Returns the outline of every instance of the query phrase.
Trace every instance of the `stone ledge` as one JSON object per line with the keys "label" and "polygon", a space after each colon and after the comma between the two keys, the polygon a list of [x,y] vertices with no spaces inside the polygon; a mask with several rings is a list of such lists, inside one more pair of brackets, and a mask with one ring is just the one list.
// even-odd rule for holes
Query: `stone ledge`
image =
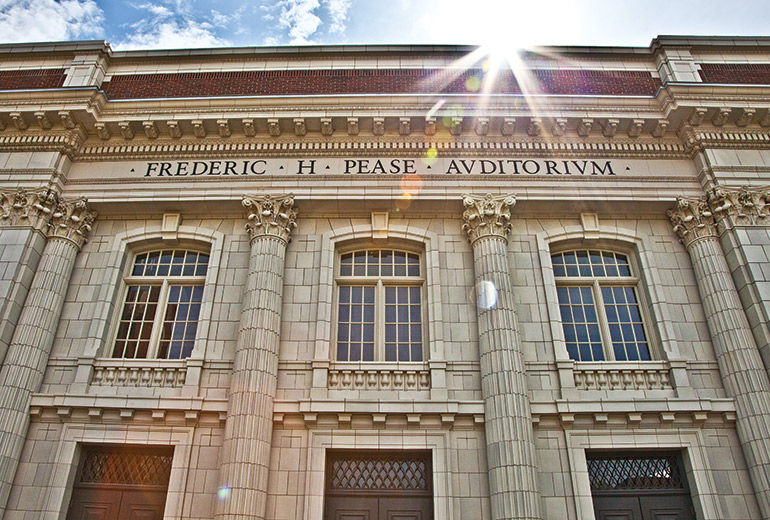
{"label": "stone ledge", "polygon": [[576,362],[573,370],[575,385],[578,390],[672,390],[672,386],[670,378],[670,371],[671,367],[669,361],[648,361],[646,362]]}
{"label": "stone ledge", "polygon": [[371,364],[359,363],[348,364],[336,363],[328,370],[327,387],[331,390],[377,390],[386,391],[399,390],[404,391],[429,390],[431,386],[430,371],[425,363],[410,364],[396,363],[375,363]]}
{"label": "stone ledge", "polygon": [[187,364],[185,360],[133,359],[97,359],[94,364],[93,376],[89,385],[94,386],[113,386],[164,387],[179,388],[185,385],[187,373]]}

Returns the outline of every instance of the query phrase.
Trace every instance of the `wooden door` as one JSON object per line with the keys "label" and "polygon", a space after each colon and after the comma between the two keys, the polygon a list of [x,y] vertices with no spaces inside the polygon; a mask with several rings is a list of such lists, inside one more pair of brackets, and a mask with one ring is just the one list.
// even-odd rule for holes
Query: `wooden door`
{"label": "wooden door", "polygon": [[429,520],[433,518],[431,513],[432,509],[432,497],[424,497],[407,496],[403,497],[383,497],[379,498],[378,520]]}
{"label": "wooden door", "polygon": [[164,511],[167,492],[151,490],[137,491],[133,489],[121,490],[109,490],[80,487],[73,492],[68,520],[162,520]]}
{"label": "wooden door", "polygon": [[593,498],[596,520],[695,520],[689,496],[680,494],[653,493],[640,496],[604,495]]}
{"label": "wooden door", "polygon": [[695,520],[691,499],[689,494],[671,494],[660,493],[656,494],[645,495],[640,497],[640,505],[642,512],[643,520]]}
{"label": "wooden door", "polygon": [[605,452],[594,454],[587,454],[587,459],[596,520],[695,520],[694,513],[680,454],[676,453],[628,453]]}
{"label": "wooden door", "polygon": [[67,520],[162,520],[164,511],[173,453],[173,449],[139,449],[132,447],[90,447],[84,447],[70,504]]}
{"label": "wooden door", "polygon": [[634,497],[606,496],[594,496],[593,500],[596,520],[642,520],[642,515],[638,498]]}

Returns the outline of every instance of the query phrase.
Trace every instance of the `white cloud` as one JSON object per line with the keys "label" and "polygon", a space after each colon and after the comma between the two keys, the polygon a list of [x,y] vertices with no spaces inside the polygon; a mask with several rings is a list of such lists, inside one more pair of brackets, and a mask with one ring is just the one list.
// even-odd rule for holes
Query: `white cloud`
{"label": "white cloud", "polygon": [[276,46],[280,45],[280,42],[276,37],[270,36],[263,38],[263,42],[262,44],[266,46]]}
{"label": "white cloud", "polygon": [[138,9],[143,9],[149,11],[153,16],[158,17],[170,17],[173,13],[170,9],[163,5],[146,3],[135,6]]}
{"label": "white cloud", "polygon": [[230,45],[231,42],[216,35],[216,28],[225,28],[228,23],[227,17],[215,10],[210,10],[210,16],[206,19],[194,18],[188,3],[183,0],[173,0],[158,4],[146,3],[135,7],[148,11],[150,16],[130,25],[124,40],[117,43],[115,47],[119,50],[147,49],[158,48],[168,49],[214,47]]}
{"label": "white cloud", "polygon": [[230,17],[223,14],[216,10],[211,10],[211,22],[213,26],[220,27],[226,27],[229,23],[231,21]]}
{"label": "white cloud", "polygon": [[330,15],[330,22],[329,33],[344,33],[346,27],[345,23],[347,19],[347,14],[352,4],[352,0],[326,0],[324,3]]}
{"label": "white cloud", "polygon": [[51,41],[103,37],[103,12],[93,0],[0,0],[0,41],[9,42]]}
{"label": "white cloud", "polygon": [[[264,37],[263,41],[267,44],[275,42],[287,42],[291,45],[302,45],[315,43],[312,37],[318,33],[321,26],[327,24],[327,34],[339,34],[345,32],[348,15],[353,0],[273,0],[267,4],[259,7],[263,12],[262,18],[267,21],[278,21],[278,32],[286,34],[272,34]],[[321,15],[325,15],[322,21]]]}
{"label": "white cloud", "polygon": [[309,38],[318,28],[322,21],[313,11],[319,7],[319,0],[282,0],[279,5],[281,6],[280,25],[287,29],[291,38],[290,45],[301,45],[314,43]]}
{"label": "white cloud", "polygon": [[229,41],[218,37],[214,34],[212,24],[197,22],[190,20],[171,20],[163,22],[158,22],[129,34],[126,39],[116,45],[116,50],[151,49],[155,48],[166,49],[215,47],[231,45]]}

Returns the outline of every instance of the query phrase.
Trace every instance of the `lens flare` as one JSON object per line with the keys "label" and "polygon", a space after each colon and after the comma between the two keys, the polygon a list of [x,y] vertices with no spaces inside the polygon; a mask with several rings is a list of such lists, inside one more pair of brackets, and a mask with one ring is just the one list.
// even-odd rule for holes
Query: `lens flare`
{"label": "lens flare", "polygon": [[438,150],[434,147],[430,147],[426,152],[425,156],[420,160],[424,165],[429,167],[436,163],[438,156]]}
{"label": "lens flare", "polygon": [[407,174],[402,177],[400,182],[400,186],[403,194],[407,194],[411,196],[416,195],[420,192],[423,182],[420,176],[416,174]]}
{"label": "lens flare", "polygon": [[227,486],[224,486],[218,489],[217,495],[220,500],[224,500],[228,498],[230,494],[231,489]]}
{"label": "lens flare", "polygon": [[465,88],[470,92],[476,92],[480,89],[481,85],[481,81],[479,77],[474,75],[467,78],[465,82]]}
{"label": "lens flare", "polygon": [[475,285],[476,298],[477,306],[482,309],[489,310],[493,308],[497,305],[498,297],[498,292],[493,282],[489,281],[482,281]]}
{"label": "lens flare", "polygon": [[446,99],[444,98],[440,98],[428,112],[426,115],[426,119],[430,118],[434,116],[438,110],[442,108],[446,101]]}
{"label": "lens flare", "polygon": [[409,193],[403,193],[401,196],[395,199],[395,204],[398,210],[404,210],[408,209],[411,204],[412,200],[412,195]]}

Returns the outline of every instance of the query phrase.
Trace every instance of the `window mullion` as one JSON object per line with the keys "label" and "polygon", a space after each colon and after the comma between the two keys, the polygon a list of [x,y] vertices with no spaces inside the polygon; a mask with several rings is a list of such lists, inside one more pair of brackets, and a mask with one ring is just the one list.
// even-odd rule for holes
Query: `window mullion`
{"label": "window mullion", "polygon": [[593,289],[597,315],[599,321],[602,339],[602,344],[605,354],[605,360],[614,360],[614,347],[613,349],[611,334],[606,314],[606,310],[601,289],[601,286],[598,279],[593,280]]}
{"label": "window mullion", "polygon": [[148,351],[148,358],[156,358],[158,354],[159,345],[162,335],[162,331],[165,317],[170,285],[167,279],[164,279],[161,285],[161,289],[156,310],[156,315],[154,319],[152,333],[150,339],[150,345]]}
{"label": "window mullion", "polygon": [[385,346],[385,294],[384,285],[382,279],[378,279],[377,281],[375,293],[375,353],[374,357],[375,361],[385,361],[385,356],[384,350]]}

